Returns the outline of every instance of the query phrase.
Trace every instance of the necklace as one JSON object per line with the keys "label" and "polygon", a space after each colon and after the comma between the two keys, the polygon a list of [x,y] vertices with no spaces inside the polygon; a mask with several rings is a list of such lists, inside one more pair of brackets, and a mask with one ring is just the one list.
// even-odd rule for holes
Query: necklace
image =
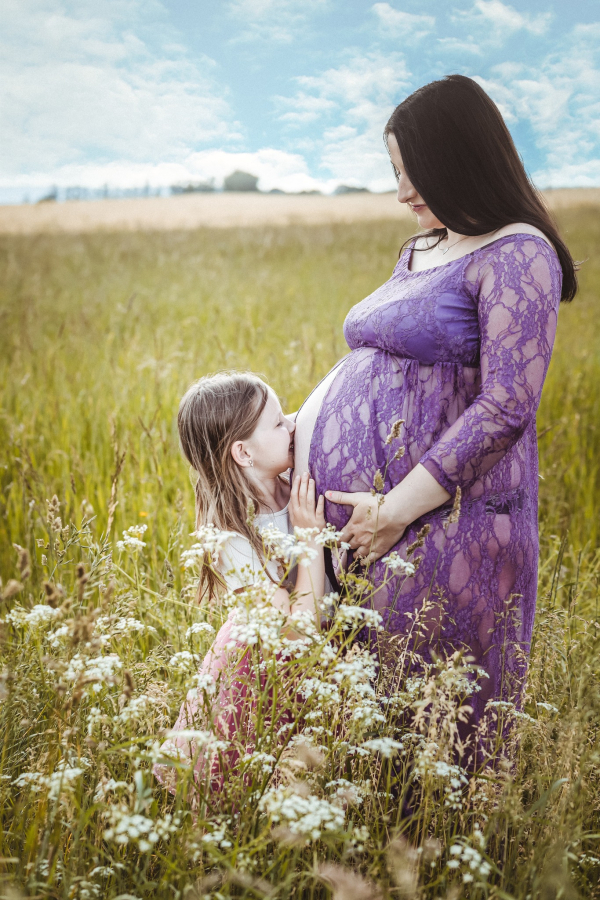
{"label": "necklace", "polygon": [[441,250],[442,255],[444,255],[453,247],[460,242],[467,239],[472,236],[468,235],[467,235],[460,238],[451,245],[449,245],[442,249]]}

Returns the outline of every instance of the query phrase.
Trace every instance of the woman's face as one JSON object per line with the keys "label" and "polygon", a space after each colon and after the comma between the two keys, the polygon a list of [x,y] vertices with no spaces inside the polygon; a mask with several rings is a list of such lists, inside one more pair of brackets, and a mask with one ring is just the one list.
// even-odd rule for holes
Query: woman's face
{"label": "woman's face", "polygon": [[398,201],[409,205],[417,217],[418,225],[423,229],[441,228],[445,227],[434,215],[413,186],[405,172],[398,143],[393,133],[389,133],[387,141],[390,158],[395,171],[398,185]]}

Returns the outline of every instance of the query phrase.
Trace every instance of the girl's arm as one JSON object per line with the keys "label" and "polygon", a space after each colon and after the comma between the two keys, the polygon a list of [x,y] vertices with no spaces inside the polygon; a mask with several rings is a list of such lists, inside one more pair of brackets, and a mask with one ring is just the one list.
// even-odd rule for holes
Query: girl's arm
{"label": "girl's arm", "polygon": [[[306,472],[300,476],[296,476],[292,485],[289,507],[292,526],[302,528],[317,528],[321,530],[325,527],[324,508],[324,499],[321,495],[316,502],[315,493],[315,482]],[[323,596],[325,588],[325,571],[323,547],[311,540],[308,544],[314,555],[309,565],[299,564],[296,585],[296,600],[294,604],[294,611],[306,609],[317,616],[315,601]]]}
{"label": "girl's arm", "polygon": [[[315,601],[323,596],[325,591],[325,569],[323,548],[312,539],[308,544],[312,557],[308,565],[299,564],[294,599],[284,588],[279,588],[273,598],[273,604],[287,615],[300,610],[307,610],[319,621]],[[316,502],[314,481],[305,473],[301,476],[296,476],[292,484],[289,508],[292,526],[302,528],[317,528],[321,530],[325,527],[324,510],[324,499],[321,495]]]}

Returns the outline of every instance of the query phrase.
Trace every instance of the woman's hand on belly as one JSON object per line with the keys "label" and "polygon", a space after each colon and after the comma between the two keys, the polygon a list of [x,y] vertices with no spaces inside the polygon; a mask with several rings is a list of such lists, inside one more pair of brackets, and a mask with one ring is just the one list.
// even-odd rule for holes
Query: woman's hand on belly
{"label": "woman's hand on belly", "polygon": [[326,497],[330,502],[353,507],[352,517],[342,531],[341,540],[348,543],[357,556],[371,563],[383,556],[400,540],[406,529],[416,519],[446,502],[451,496],[422,465],[418,464],[409,474],[381,500],[380,496],[365,492],[347,493],[327,490]]}
{"label": "woman's hand on belly", "polygon": [[366,492],[345,493],[341,492],[327,492],[326,497],[331,502],[353,507],[353,514],[341,533],[341,541],[348,543],[354,552],[356,557],[364,559],[369,563],[376,561],[400,540],[408,524],[398,520],[388,501],[388,494],[382,503],[378,497]]}

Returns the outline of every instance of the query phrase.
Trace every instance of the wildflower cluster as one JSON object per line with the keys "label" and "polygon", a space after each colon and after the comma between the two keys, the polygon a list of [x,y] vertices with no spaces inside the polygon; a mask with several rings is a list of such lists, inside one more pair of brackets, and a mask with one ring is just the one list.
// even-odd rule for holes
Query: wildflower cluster
{"label": "wildflower cluster", "polygon": [[342,832],[345,822],[345,810],[335,802],[323,799],[303,790],[299,793],[297,785],[270,788],[259,802],[259,809],[267,815],[271,822],[285,826],[294,835],[302,837],[306,842],[319,840],[324,833]]}
{"label": "wildflower cluster", "polygon": [[[18,803],[30,828],[38,816],[63,833],[77,819],[85,846],[103,848],[89,865],[68,873],[69,858],[31,860],[31,869],[46,884],[68,881],[73,900],[111,896],[153,897],[157,889],[148,872],[174,872],[200,896],[252,891],[268,896],[273,887],[265,874],[274,860],[288,868],[290,882],[300,894],[307,879],[327,878],[331,884],[353,883],[356,867],[380,867],[383,852],[397,896],[437,897],[442,881],[450,894],[453,884],[488,895],[503,875],[490,859],[497,818],[512,775],[500,765],[471,773],[460,758],[469,752],[460,732],[487,674],[463,654],[423,657],[417,651],[438,608],[430,599],[414,615],[405,634],[390,636],[365,580],[340,571],[342,591],[320,599],[321,620],[305,609],[286,615],[271,604],[277,583],[258,579],[237,592],[222,592],[216,603],[196,605],[197,565],[213,565],[229,536],[208,528],[189,552],[173,541],[175,561],[164,568],[171,587],[148,578],[150,554],[141,554],[143,529],[127,529],[126,558],[114,563],[98,545],[71,573],[67,555],[53,583],[31,599],[21,589],[4,601],[3,621],[16,649],[8,667],[0,673],[0,715],[10,716],[12,734],[25,734],[32,752],[0,779],[4,803]],[[504,730],[507,721],[526,729],[558,727],[556,706],[547,699],[528,702],[526,713],[507,700],[493,700],[487,705],[489,721]],[[265,540],[282,564],[283,578],[321,542],[337,543],[341,537],[332,529],[316,534],[310,529]],[[416,565],[392,552],[386,557],[387,577],[412,578]],[[596,871],[592,852],[577,854],[580,872]],[[218,634],[221,667],[212,667],[209,646]],[[26,583],[28,560],[19,550],[17,575]],[[374,891],[372,883],[360,876],[360,891]],[[21,674],[23,660],[28,660],[28,682]],[[52,523],[61,518],[54,503]],[[50,727],[48,709],[57,711]]]}
{"label": "wildflower cluster", "polygon": [[116,805],[108,808],[106,816],[109,826],[104,831],[103,835],[104,839],[122,845],[136,843],[141,853],[148,853],[160,839],[166,839],[177,832],[180,824],[180,818],[169,813],[160,818],[151,818],[139,813],[131,813],[127,805]]}
{"label": "wildflower cluster", "polygon": [[148,527],[144,524],[132,526],[123,532],[122,540],[118,541],[116,545],[119,551],[135,555],[141,551],[146,545],[142,538]]}
{"label": "wildflower cluster", "polygon": [[190,548],[181,554],[181,560],[184,568],[196,568],[206,563],[213,565],[217,565],[219,561],[219,554],[229,539],[237,535],[233,532],[222,531],[209,524],[197,529],[192,535],[197,540]]}
{"label": "wildflower cluster", "polygon": [[84,773],[87,766],[87,762],[71,765],[65,760],[61,760],[52,773],[48,775],[38,772],[23,772],[13,783],[16,788],[28,787],[31,791],[47,793],[50,800],[56,800],[62,795],[74,791],[80,778]]}

